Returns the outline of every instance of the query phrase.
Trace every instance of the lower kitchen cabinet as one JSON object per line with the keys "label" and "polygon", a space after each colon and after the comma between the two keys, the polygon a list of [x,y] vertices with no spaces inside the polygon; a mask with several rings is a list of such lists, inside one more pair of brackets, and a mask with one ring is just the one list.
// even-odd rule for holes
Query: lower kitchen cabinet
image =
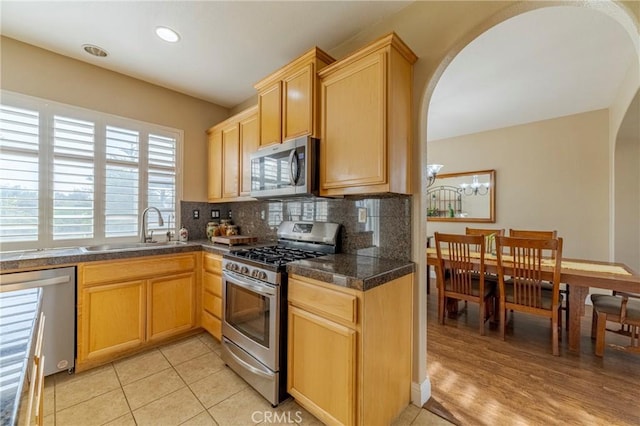
{"label": "lower kitchen cabinet", "polygon": [[196,299],[199,274],[199,252],[173,255],[164,255],[122,260],[83,263],[78,265],[77,372],[99,365],[196,328]]}
{"label": "lower kitchen cabinet", "polygon": [[326,424],[359,425],[389,424],[410,403],[412,335],[412,299],[413,273],[366,291],[353,290],[294,275],[289,278],[288,349],[288,391],[298,403]]}
{"label": "lower kitchen cabinet", "polygon": [[202,327],[217,339],[221,340],[222,302],[222,257],[209,253],[203,253],[202,272],[202,302],[201,321]]}
{"label": "lower kitchen cabinet", "polygon": [[153,279],[148,281],[148,307],[147,330],[148,341],[162,339],[193,328],[195,321],[195,272],[189,272],[184,274],[162,278]]}

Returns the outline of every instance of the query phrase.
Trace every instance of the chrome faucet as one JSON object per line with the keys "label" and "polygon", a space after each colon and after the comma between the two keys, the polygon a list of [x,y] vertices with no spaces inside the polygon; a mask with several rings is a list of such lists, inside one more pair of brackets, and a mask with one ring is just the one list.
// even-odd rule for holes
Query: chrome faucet
{"label": "chrome faucet", "polygon": [[159,217],[158,222],[159,226],[164,226],[164,221],[160,211],[158,208],[151,206],[146,208],[143,212],[141,216],[140,242],[144,243],[151,242],[155,242],[152,240],[153,236],[153,231],[151,231],[151,236],[147,237],[147,214],[149,210],[155,210],[158,214]]}

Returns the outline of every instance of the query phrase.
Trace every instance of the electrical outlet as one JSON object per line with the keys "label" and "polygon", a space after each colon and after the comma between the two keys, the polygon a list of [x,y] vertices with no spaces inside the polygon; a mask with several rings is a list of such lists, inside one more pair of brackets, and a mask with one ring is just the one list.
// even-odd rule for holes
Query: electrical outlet
{"label": "electrical outlet", "polygon": [[193,219],[199,219],[200,215],[200,213],[198,209],[194,209],[192,212],[192,215]]}
{"label": "electrical outlet", "polygon": [[220,217],[220,210],[214,209],[212,209],[211,212],[211,219],[219,219]]}

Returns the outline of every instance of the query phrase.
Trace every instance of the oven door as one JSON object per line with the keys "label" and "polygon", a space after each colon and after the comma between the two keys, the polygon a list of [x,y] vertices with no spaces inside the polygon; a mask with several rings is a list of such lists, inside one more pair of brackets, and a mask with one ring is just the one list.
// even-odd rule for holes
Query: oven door
{"label": "oven door", "polygon": [[280,335],[279,324],[279,317],[280,303],[279,298],[280,288],[224,269],[223,274],[223,291],[224,311],[222,329],[222,334],[227,338],[273,371],[278,371],[278,352]]}

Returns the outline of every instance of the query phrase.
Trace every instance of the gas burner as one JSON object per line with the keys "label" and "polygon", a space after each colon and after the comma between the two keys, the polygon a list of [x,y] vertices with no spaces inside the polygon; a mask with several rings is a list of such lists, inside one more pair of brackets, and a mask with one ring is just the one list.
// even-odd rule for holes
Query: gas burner
{"label": "gas burner", "polygon": [[270,246],[247,249],[236,251],[230,254],[230,256],[243,258],[270,265],[282,266],[289,262],[322,256],[328,254],[323,252],[293,248],[280,245]]}

